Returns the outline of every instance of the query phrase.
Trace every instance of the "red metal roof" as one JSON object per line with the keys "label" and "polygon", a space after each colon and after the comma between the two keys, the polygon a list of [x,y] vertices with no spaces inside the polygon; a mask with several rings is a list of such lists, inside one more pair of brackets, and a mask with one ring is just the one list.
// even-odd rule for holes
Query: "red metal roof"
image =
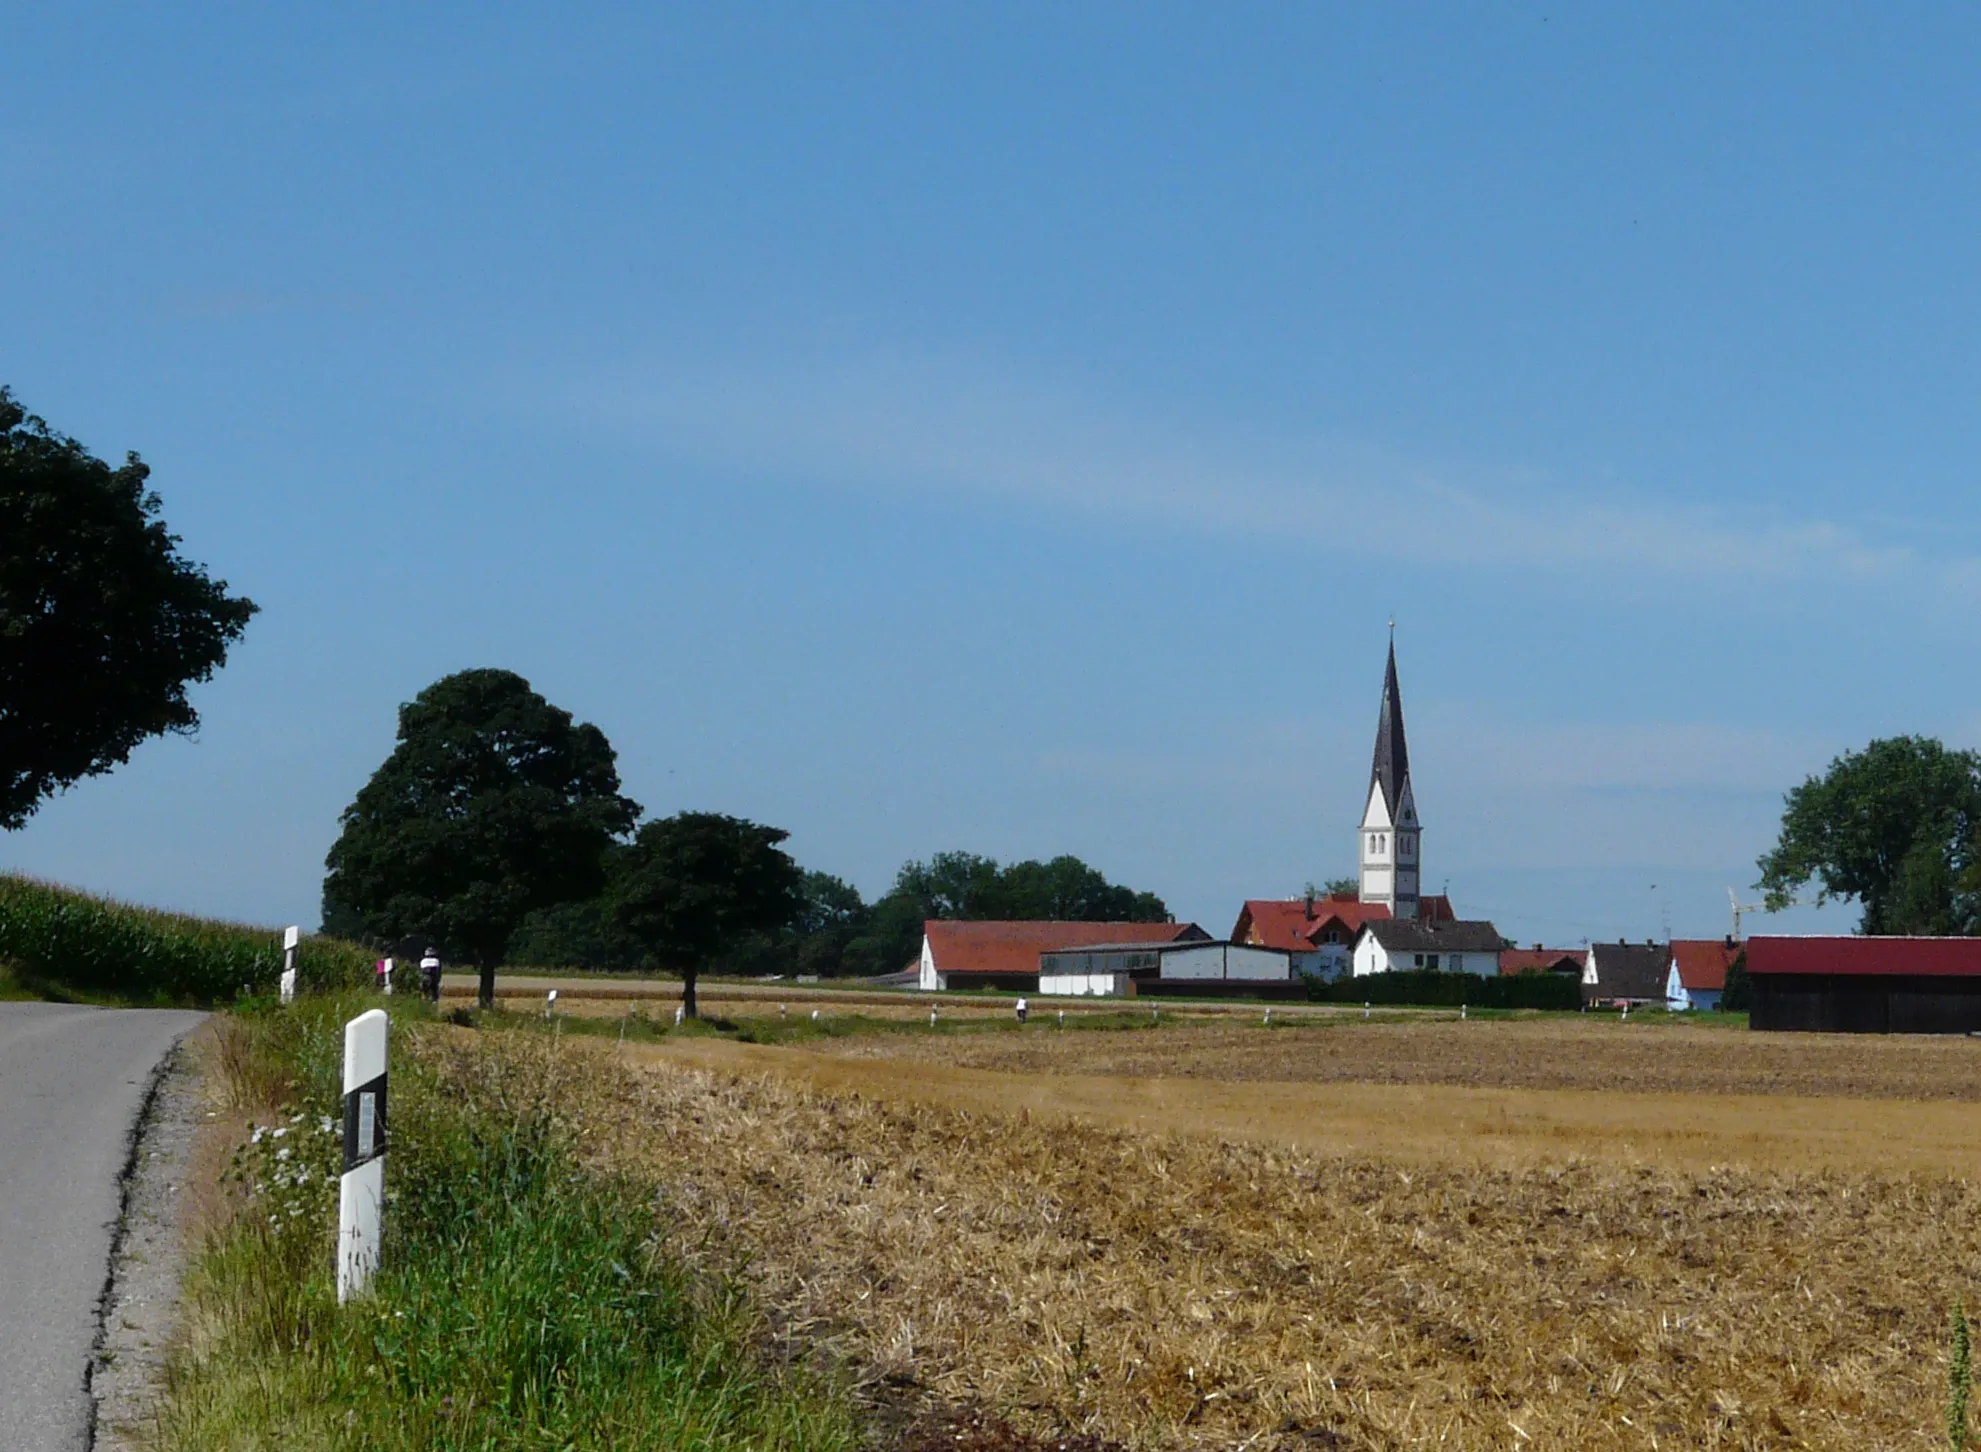
{"label": "red metal roof", "polygon": [[1826,937],[1751,937],[1746,945],[1748,971],[1754,974],[1818,974],[1862,976],[1981,976],[1981,938],[1854,936]]}
{"label": "red metal roof", "polygon": [[[1230,941],[1306,953],[1323,940],[1330,925],[1336,927],[1343,945],[1349,943],[1365,922],[1391,918],[1391,913],[1385,905],[1361,902],[1355,892],[1316,897],[1310,905],[1305,898],[1245,901],[1232,932]],[[1420,899],[1420,921],[1441,923],[1456,918],[1447,897],[1440,895]]]}
{"label": "red metal roof", "polygon": [[924,928],[938,973],[1038,973],[1040,952],[1122,942],[1171,942],[1192,936],[1207,937],[1203,930],[1190,923],[1163,923],[927,920]]}
{"label": "red metal roof", "polygon": [[1727,971],[1740,950],[1722,939],[1702,940],[1674,940],[1670,943],[1672,956],[1677,966],[1680,982],[1686,990],[1723,990]]}

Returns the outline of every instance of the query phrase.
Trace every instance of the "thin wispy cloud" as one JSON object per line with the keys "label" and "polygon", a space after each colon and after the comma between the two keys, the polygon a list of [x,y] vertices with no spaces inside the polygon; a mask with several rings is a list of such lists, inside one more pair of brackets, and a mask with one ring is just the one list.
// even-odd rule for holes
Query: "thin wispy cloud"
{"label": "thin wispy cloud", "polygon": [[1514,480],[1508,470],[1476,483],[1363,446],[1247,433],[1231,437],[1123,408],[1076,386],[1040,387],[988,369],[898,360],[815,368],[719,366],[648,371],[587,382],[564,390],[575,423],[618,433],[672,456],[797,483],[983,495],[1079,514],[1151,520],[1217,537],[1338,545],[1426,565],[1505,573],[1543,569],[1603,578],[1622,588],[1623,578],[1748,584],[1912,582],[1962,598],[1981,597],[1981,558],[1937,555],[1859,521],[1748,516],[1727,508],[1651,500],[1569,481]]}

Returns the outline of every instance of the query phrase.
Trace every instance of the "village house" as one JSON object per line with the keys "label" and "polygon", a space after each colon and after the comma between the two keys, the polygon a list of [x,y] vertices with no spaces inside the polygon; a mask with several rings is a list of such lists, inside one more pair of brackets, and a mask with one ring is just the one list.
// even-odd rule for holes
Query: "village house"
{"label": "village house", "polygon": [[[1391,916],[1386,904],[1363,902],[1355,891],[1280,900],[1246,900],[1229,936],[1233,943],[1271,948],[1292,954],[1294,972],[1332,980],[1349,973],[1354,937],[1366,922]],[[1456,917],[1446,896],[1420,898],[1419,919],[1445,923]]]}
{"label": "village house", "polygon": [[1670,945],[1651,942],[1632,944],[1620,940],[1615,944],[1590,944],[1582,978],[1582,999],[1585,1006],[1625,1007],[1664,1006],[1671,960]]}
{"label": "village house", "polygon": [[1586,965],[1586,952],[1582,950],[1547,948],[1540,944],[1535,944],[1529,949],[1507,948],[1500,954],[1500,974],[1505,975],[1524,973],[1542,973],[1572,975],[1580,980]]}
{"label": "village house", "polygon": [[1492,923],[1485,921],[1431,921],[1382,918],[1366,922],[1357,935],[1352,949],[1352,971],[1356,978],[1382,972],[1426,970],[1492,976],[1499,974],[1504,940]]}
{"label": "village house", "polygon": [[1673,940],[1670,946],[1671,959],[1666,988],[1666,1006],[1673,1011],[1711,1011],[1718,1008],[1724,989],[1727,972],[1741,949],[1732,937],[1722,939],[1696,940]]}

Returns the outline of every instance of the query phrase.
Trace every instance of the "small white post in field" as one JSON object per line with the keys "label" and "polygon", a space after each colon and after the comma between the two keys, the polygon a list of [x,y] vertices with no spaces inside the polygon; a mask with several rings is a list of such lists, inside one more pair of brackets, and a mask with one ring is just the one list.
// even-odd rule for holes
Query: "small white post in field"
{"label": "small white post in field", "polygon": [[387,1145],[387,1055],[388,1017],[382,1009],[373,1009],[346,1023],[343,1082],[343,1172],[341,1177],[337,1263],[337,1293],[339,1305],[366,1293],[379,1261],[382,1230],[384,1161]]}
{"label": "small white post in field", "polygon": [[555,1008],[558,992],[555,988],[547,992],[545,1015],[550,1016],[555,1015]]}
{"label": "small white post in field", "polygon": [[1364,1009],[1365,1011],[1364,1016],[1366,1020],[1370,1018],[1370,1003],[1365,1001]]}
{"label": "small white post in field", "polygon": [[297,975],[296,958],[300,937],[300,927],[292,925],[284,930],[284,965],[279,984],[280,1001],[284,1004],[292,1003],[295,996]]}
{"label": "small white post in field", "polygon": [[382,960],[381,986],[382,991],[387,997],[393,993],[392,979],[396,961],[391,957],[387,957]]}
{"label": "small white post in field", "polygon": [[810,1018],[812,1022],[818,1022],[820,1018],[820,1011],[816,1008],[811,1011]]}
{"label": "small white post in field", "polygon": [[1065,1011],[1061,1009],[1057,1011],[1058,1017],[1058,1027],[1063,1030],[1065,1018]]}
{"label": "small white post in field", "polygon": [[780,1003],[779,1008],[780,1020],[788,1018],[788,1005]]}
{"label": "small white post in field", "polygon": [[683,1023],[685,1016],[685,1005],[677,1005],[674,1011],[674,1024],[677,1028]]}
{"label": "small white post in field", "polygon": [[930,1011],[929,1020],[929,1026],[932,1028],[936,1027],[938,1018],[937,1008],[932,1007]]}
{"label": "small white post in field", "polygon": [[1467,1019],[1468,1009],[1468,1005],[1462,1004],[1461,1007],[1461,1020],[1463,1021]]}
{"label": "small white post in field", "polygon": [[1272,1012],[1269,1006],[1264,1011],[1263,1021],[1265,1026],[1270,1028],[1271,1020],[1271,1016]]}

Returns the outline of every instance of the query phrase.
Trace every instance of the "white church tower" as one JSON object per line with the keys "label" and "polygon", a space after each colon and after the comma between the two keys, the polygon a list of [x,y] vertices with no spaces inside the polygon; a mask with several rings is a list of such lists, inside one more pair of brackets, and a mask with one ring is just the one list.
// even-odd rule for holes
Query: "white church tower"
{"label": "white church tower", "polygon": [[1360,833],[1360,901],[1388,907],[1395,918],[1417,918],[1420,900],[1420,828],[1409,773],[1408,753],[1397,675],[1392,631],[1367,805]]}

